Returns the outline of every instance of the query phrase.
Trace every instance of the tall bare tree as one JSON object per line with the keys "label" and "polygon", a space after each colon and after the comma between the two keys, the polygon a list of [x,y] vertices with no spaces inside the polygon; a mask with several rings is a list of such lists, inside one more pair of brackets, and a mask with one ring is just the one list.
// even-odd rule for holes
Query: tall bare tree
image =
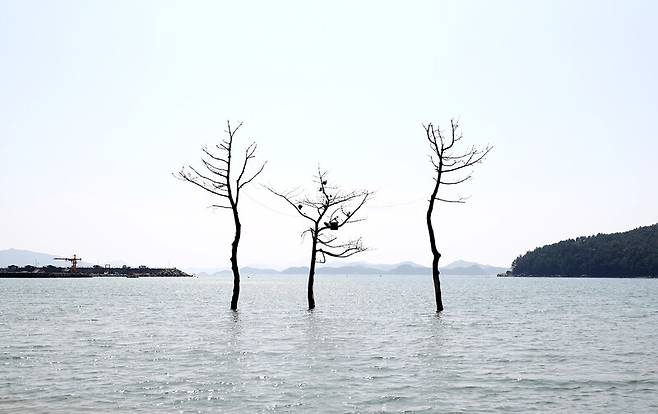
{"label": "tall bare tree", "polygon": [[434,178],[435,184],[430,197],[426,217],[432,255],[432,269],[437,312],[441,312],[444,308],[442,299],[438,265],[441,255],[438,250],[432,220],[432,216],[436,201],[451,203],[465,203],[466,198],[462,197],[452,199],[439,196],[439,190],[441,186],[452,186],[467,182],[472,176],[472,167],[476,164],[481,163],[493,147],[489,145],[481,149],[471,145],[465,149],[459,149],[463,136],[458,121],[451,120],[450,129],[447,137],[437,124],[436,128],[432,123],[423,126],[431,149],[430,159],[436,174]]}
{"label": "tall bare tree", "polygon": [[327,171],[319,168],[313,182],[319,187],[316,196],[302,195],[295,191],[291,191],[284,193],[277,191],[271,187],[267,187],[269,191],[286,201],[301,216],[310,222],[309,228],[302,232],[302,237],[309,233],[312,242],[307,294],[308,298],[309,309],[315,309],[314,288],[314,280],[316,263],[326,263],[327,257],[338,258],[346,258],[366,250],[360,238],[342,242],[338,240],[338,236],[331,234],[341,229],[348,224],[359,222],[365,219],[357,218],[357,214],[372,195],[371,191],[361,190],[345,192],[338,187],[328,185],[327,176]]}
{"label": "tall bare tree", "polygon": [[[227,121],[227,138],[224,139],[211,150],[206,145],[201,148],[203,154],[201,155],[202,168],[196,168],[190,165],[181,169],[175,176],[179,179],[191,183],[219,198],[218,203],[211,206],[215,208],[230,209],[233,217],[235,230],[234,237],[231,247],[231,254],[230,261],[234,280],[231,304],[231,310],[237,310],[240,288],[240,278],[237,255],[242,229],[238,208],[241,192],[243,188],[254,180],[264,169],[266,162],[262,163],[254,172],[248,173],[247,168],[250,161],[254,159],[257,146],[253,141],[244,151],[244,157],[236,163],[233,157],[235,135],[242,126],[242,122],[232,129],[230,121]],[[234,178],[237,173],[237,179]]]}

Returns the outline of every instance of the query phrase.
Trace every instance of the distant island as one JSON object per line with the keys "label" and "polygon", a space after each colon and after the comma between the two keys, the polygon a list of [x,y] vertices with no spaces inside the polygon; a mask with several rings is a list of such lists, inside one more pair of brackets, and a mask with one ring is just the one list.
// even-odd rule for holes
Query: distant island
{"label": "distant island", "polygon": [[658,223],[650,226],[641,227],[625,232],[609,234],[598,234],[593,236],[579,237],[540,247],[528,252],[514,260],[511,270],[498,276],[515,277],[617,277],[631,278],[635,277],[650,278],[658,278]]}
{"label": "distant island", "polygon": [[[336,275],[431,275],[431,268],[407,261],[395,264],[352,263],[341,266],[319,266],[315,269],[317,274]],[[463,261],[459,260],[441,268],[441,272],[448,275],[473,276],[495,275],[508,269],[504,268]],[[246,275],[253,274],[278,274],[285,275],[308,274],[309,269],[305,266],[288,267],[283,270],[278,270],[266,268],[246,267],[241,268],[241,272]],[[226,276],[231,275],[231,271],[227,269],[214,272],[202,272],[198,274],[201,276]]]}

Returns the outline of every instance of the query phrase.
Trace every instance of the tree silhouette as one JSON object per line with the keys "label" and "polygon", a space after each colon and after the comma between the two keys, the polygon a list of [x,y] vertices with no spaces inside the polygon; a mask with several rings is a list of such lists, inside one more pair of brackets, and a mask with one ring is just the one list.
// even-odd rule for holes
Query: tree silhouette
{"label": "tree silhouette", "polygon": [[432,222],[432,216],[436,201],[451,203],[464,203],[466,198],[451,199],[439,197],[439,190],[441,185],[450,186],[461,184],[470,179],[472,172],[468,169],[483,160],[493,147],[488,144],[483,150],[473,146],[461,151],[458,149],[463,137],[458,121],[451,120],[451,129],[447,137],[439,127],[435,127],[432,123],[423,126],[431,149],[430,159],[436,174],[434,178],[435,183],[429,201],[426,217],[432,255],[432,270],[435,293],[437,312],[441,312],[444,308],[441,293],[438,264],[441,257],[436,244],[435,234]]}
{"label": "tree silhouette", "polygon": [[312,243],[307,295],[308,299],[309,309],[315,309],[314,289],[314,279],[316,263],[326,263],[327,257],[338,258],[346,258],[366,250],[360,238],[343,242],[338,241],[338,237],[329,233],[338,231],[348,224],[365,220],[355,216],[372,195],[371,191],[363,190],[344,192],[338,187],[329,185],[327,179],[327,171],[319,168],[314,183],[319,187],[315,197],[304,196],[294,191],[283,193],[267,186],[269,191],[286,201],[301,216],[310,222],[310,227],[302,232],[302,236],[310,234]]}
{"label": "tree silhouette", "polygon": [[[254,159],[257,146],[254,141],[244,150],[244,158],[241,163],[237,165],[237,169],[232,169],[235,165],[233,157],[233,143],[236,133],[242,127],[242,122],[235,128],[231,127],[230,121],[227,121],[227,138],[223,139],[212,151],[207,146],[203,146],[201,159],[204,170],[198,169],[190,165],[181,169],[175,176],[179,179],[193,184],[219,198],[219,202],[211,207],[231,210],[233,215],[235,230],[234,238],[232,243],[230,260],[234,281],[231,303],[231,310],[237,310],[240,288],[240,277],[237,256],[242,228],[239,216],[238,208],[241,190],[255,179],[263,171],[266,161],[253,173],[247,173],[247,168],[249,161]],[[239,171],[237,179],[233,180],[234,174]]]}

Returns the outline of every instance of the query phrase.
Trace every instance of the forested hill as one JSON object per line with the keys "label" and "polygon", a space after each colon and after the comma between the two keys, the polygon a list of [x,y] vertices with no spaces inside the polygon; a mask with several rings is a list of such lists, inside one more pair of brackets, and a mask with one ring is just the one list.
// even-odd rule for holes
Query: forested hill
{"label": "forested hill", "polygon": [[642,227],[627,232],[610,234],[599,234],[594,236],[580,237],[541,247],[520,256],[513,262],[511,276],[567,276],[572,277],[579,276],[602,277],[658,277],[658,224]]}

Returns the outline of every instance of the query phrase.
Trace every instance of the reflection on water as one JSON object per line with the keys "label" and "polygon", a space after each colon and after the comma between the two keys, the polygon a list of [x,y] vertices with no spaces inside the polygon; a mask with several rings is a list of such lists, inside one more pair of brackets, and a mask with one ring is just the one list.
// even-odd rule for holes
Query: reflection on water
{"label": "reflection on water", "polygon": [[307,311],[304,277],[259,276],[244,280],[239,312],[229,311],[231,279],[180,279],[0,280],[0,412],[60,413],[83,412],[491,412],[658,412],[658,331],[658,284],[655,280],[573,279],[512,279],[443,277],[446,311],[439,315],[433,312],[431,277],[321,276],[317,282],[317,309]]}

